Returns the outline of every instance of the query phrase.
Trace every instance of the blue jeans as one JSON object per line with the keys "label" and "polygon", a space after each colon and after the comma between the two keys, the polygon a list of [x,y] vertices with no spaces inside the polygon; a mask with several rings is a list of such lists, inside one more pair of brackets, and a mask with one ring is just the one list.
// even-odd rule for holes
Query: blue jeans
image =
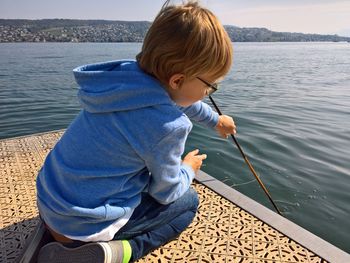
{"label": "blue jeans", "polygon": [[159,203],[148,194],[143,194],[140,205],[135,209],[131,217],[126,225],[122,227],[114,237],[115,240],[128,240],[132,249],[132,256],[131,261],[134,261],[142,257],[151,251],[163,245],[169,241],[175,238],[190,225],[196,213],[199,202],[197,193],[194,189],[190,188],[184,195],[174,202],[167,205],[163,205]]}

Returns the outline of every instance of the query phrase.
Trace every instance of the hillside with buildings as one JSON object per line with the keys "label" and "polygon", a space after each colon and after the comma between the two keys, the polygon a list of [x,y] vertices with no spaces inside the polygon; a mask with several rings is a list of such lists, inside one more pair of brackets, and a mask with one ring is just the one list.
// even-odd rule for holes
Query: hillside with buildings
{"label": "hillside with buildings", "polygon": [[[25,20],[23,19],[0,19],[0,43],[9,42],[142,42],[145,35],[151,23],[146,21],[120,21],[98,20],[81,20],[59,19]],[[350,42],[350,37],[343,37],[336,35],[305,34],[301,33],[276,32],[263,28],[243,28],[227,25],[225,27],[232,41],[237,42],[275,42],[279,41],[286,42],[317,41],[346,41]]]}

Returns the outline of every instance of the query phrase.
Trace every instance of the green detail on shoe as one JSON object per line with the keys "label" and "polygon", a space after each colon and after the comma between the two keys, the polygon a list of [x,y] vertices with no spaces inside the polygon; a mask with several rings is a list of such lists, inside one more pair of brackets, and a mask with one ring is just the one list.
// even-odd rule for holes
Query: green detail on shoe
{"label": "green detail on shoe", "polygon": [[124,253],[123,255],[123,259],[122,263],[128,263],[130,261],[132,253],[132,250],[130,244],[127,240],[122,240],[123,249]]}

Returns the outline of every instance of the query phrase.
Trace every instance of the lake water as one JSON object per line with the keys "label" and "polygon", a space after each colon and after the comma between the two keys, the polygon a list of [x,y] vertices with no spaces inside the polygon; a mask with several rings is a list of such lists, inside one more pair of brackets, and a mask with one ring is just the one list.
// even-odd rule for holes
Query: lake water
{"label": "lake water", "polygon": [[[254,167],[284,215],[289,219],[344,250],[350,253],[350,58],[350,43],[234,43],[234,66],[220,86],[220,90],[213,96],[223,112],[234,117],[238,130],[237,138]],[[141,47],[141,43],[13,43],[0,45],[0,138],[4,138],[66,128],[80,109],[76,96],[77,86],[73,78],[72,68],[84,64],[124,58],[134,58]],[[231,141],[220,138],[212,131],[196,125],[191,134],[187,144],[186,151],[198,148],[209,156],[202,169],[208,173],[273,210],[271,205]]]}

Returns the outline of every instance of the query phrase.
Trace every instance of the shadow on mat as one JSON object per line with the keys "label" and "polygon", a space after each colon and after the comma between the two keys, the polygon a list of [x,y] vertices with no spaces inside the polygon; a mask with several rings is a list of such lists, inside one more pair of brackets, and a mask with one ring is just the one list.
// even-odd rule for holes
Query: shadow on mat
{"label": "shadow on mat", "polygon": [[14,262],[19,263],[33,263],[37,262],[37,256],[39,251],[42,246],[48,243],[53,241],[53,239],[49,232],[45,228],[43,223],[38,216],[33,218],[28,219],[15,223],[4,228],[0,230],[0,254],[1,262],[5,262],[10,263]]}

